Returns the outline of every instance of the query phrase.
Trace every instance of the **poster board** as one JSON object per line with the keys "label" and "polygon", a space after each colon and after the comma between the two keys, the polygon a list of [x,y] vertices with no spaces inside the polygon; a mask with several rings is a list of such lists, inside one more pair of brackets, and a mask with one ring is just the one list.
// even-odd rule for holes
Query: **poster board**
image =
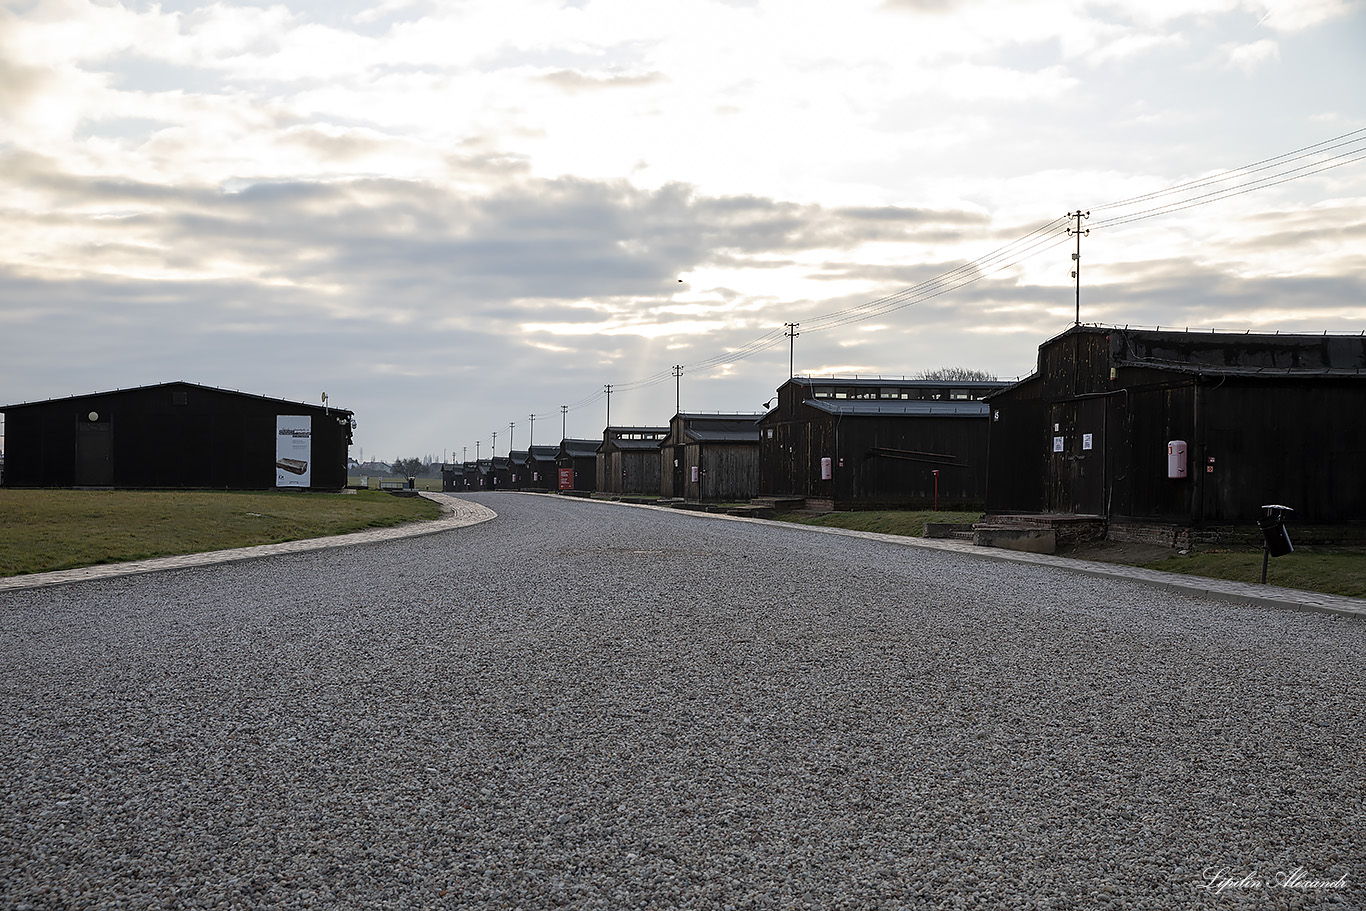
{"label": "poster board", "polygon": [[311,486],[311,415],[277,415],[275,481],[276,487],[301,487],[306,488]]}

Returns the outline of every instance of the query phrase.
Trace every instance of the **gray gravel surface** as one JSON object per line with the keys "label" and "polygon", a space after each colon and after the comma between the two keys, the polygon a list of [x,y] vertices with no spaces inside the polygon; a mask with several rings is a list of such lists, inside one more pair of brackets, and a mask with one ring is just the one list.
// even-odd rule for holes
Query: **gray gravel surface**
{"label": "gray gravel surface", "polygon": [[496,494],[472,497],[500,512],[486,524],[418,539],[0,595],[0,907],[13,908],[1173,908],[1360,908],[1366,871],[1366,623],[1343,618],[1190,598],[1136,584],[783,527],[540,496]]}

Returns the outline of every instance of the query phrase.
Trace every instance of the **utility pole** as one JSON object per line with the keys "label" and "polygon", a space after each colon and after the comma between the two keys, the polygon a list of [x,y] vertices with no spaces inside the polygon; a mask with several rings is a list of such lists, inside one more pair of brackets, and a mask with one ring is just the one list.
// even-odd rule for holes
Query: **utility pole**
{"label": "utility pole", "polygon": [[676,380],[676,413],[681,413],[681,377],[683,373],[683,365],[674,365],[672,369],[673,375]]}
{"label": "utility pole", "polygon": [[467,446],[462,446],[462,464],[467,461]]}
{"label": "utility pole", "polygon": [[790,381],[794,375],[794,369],[795,339],[800,334],[796,331],[800,324],[796,322],[792,322],[784,324],[786,330],[785,335],[790,339],[789,377]]}
{"label": "utility pole", "polygon": [[562,421],[562,440],[567,438],[567,413],[569,409],[567,405],[561,405]]}
{"label": "utility pole", "polygon": [[496,443],[497,431],[492,432],[491,459],[496,456]]}
{"label": "utility pole", "polygon": [[513,431],[515,428],[515,422],[510,422],[509,427],[509,457],[512,457],[513,445]]}
{"label": "utility pole", "polygon": [[479,452],[481,441],[477,440],[476,443],[476,465],[479,460]]}
{"label": "utility pole", "polygon": [[529,437],[529,448],[534,445],[534,425],[535,417],[534,413],[529,415],[530,428]]}
{"label": "utility pole", "polygon": [[606,396],[606,427],[611,428],[610,413],[610,405],[612,389],[613,388],[611,384],[605,384],[604,388]]}
{"label": "utility pole", "polygon": [[1076,229],[1069,227],[1068,232],[1069,236],[1075,235],[1077,239],[1076,244],[1076,250],[1072,255],[1075,267],[1071,274],[1075,281],[1076,289],[1076,306],[1075,325],[1080,325],[1080,257],[1081,237],[1089,234],[1089,229],[1082,230],[1081,223],[1083,218],[1089,218],[1089,211],[1083,212],[1079,209],[1075,212],[1068,212],[1067,217],[1076,219]]}

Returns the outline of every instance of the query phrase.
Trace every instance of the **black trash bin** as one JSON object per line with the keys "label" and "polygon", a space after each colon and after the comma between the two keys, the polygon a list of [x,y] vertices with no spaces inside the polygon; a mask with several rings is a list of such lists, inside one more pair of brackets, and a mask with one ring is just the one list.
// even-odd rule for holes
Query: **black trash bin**
{"label": "black trash bin", "polygon": [[1285,525],[1285,514],[1294,510],[1290,507],[1271,504],[1262,506],[1263,515],[1257,522],[1264,536],[1264,545],[1261,578],[1263,585],[1267,580],[1269,558],[1283,556],[1294,552]]}
{"label": "black trash bin", "polygon": [[1258,524],[1264,536],[1266,550],[1270,556],[1277,557],[1293,553],[1293,546],[1289,538],[1285,523],[1285,513],[1293,511],[1291,508],[1277,505],[1262,506],[1264,513],[1263,517],[1258,520]]}

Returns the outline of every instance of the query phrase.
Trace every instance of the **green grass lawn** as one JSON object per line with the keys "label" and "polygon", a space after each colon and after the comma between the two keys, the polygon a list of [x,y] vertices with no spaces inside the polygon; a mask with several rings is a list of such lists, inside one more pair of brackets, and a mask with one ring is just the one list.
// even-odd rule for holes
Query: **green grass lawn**
{"label": "green grass lawn", "polygon": [[[14,490],[0,488],[0,576],[5,576],[318,537],[435,518],[440,512],[436,504],[422,498],[403,498],[376,491],[336,494],[303,492],[122,491]],[[1271,561],[1267,580],[1272,585],[1353,597],[1366,597],[1366,550],[1342,548],[1303,548]],[[823,515],[783,514],[781,520],[802,524],[920,537],[927,522],[970,523],[980,519],[980,513],[919,511],[834,512]],[[1192,552],[1142,564],[1156,570],[1244,582],[1260,581],[1261,550],[1246,548]]]}
{"label": "green grass lawn", "polygon": [[5,576],[302,539],[396,525],[440,515],[439,506],[424,498],[403,498],[371,490],[345,494],[301,492],[123,491],[13,490],[0,488],[0,576]]}
{"label": "green grass lawn", "polygon": [[923,537],[926,523],[973,523],[979,521],[983,515],[979,512],[956,512],[924,510],[920,511],[872,511],[836,512],[820,515],[808,515],[797,513],[780,514],[777,518],[783,521],[826,527],[835,527],[861,531],[919,537]]}
{"label": "green grass lawn", "polygon": [[[1270,560],[1267,583],[1276,586],[1366,599],[1366,550],[1349,548],[1303,547],[1288,555]],[[981,514],[925,511],[870,511],[866,512],[837,512],[821,515],[785,514],[778,516],[780,520],[804,524],[918,537],[923,537],[925,522],[970,523],[980,520]],[[1262,550],[1253,548],[1232,548],[1194,552],[1188,555],[1175,555],[1152,562],[1133,564],[1162,571],[1243,582],[1260,582]],[[1076,558],[1086,559],[1082,551]]]}
{"label": "green grass lawn", "polygon": [[[1352,549],[1306,548],[1269,561],[1267,584],[1308,591],[1362,598],[1366,596],[1366,552]],[[1176,555],[1143,565],[1147,568],[1204,577],[1246,582],[1261,582],[1262,550],[1239,549],[1235,550],[1197,551],[1184,556]]]}

